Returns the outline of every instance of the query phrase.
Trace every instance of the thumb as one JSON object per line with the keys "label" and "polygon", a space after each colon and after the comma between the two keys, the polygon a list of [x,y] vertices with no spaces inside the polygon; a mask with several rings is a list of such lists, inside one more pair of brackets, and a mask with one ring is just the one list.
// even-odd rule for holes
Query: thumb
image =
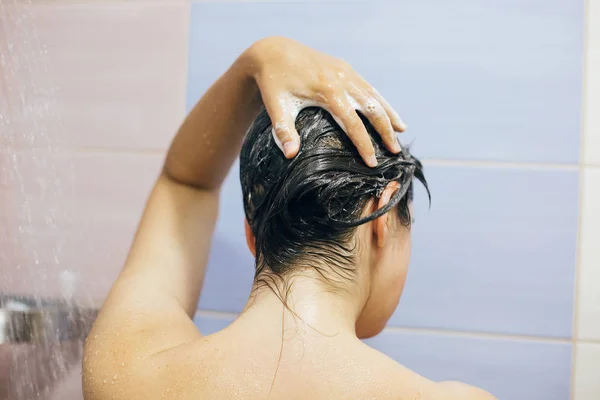
{"label": "thumb", "polygon": [[275,143],[284,154],[286,158],[292,158],[297,155],[299,148],[299,135],[295,128],[295,121],[290,118],[287,118],[283,121],[274,123],[272,130],[272,133]]}
{"label": "thumb", "polygon": [[295,121],[298,114],[297,110],[291,108],[289,103],[276,96],[270,95],[265,91],[262,95],[266,110],[272,123],[272,133],[275,143],[284,154],[286,158],[292,158],[298,153],[300,144],[300,138],[295,126]]}

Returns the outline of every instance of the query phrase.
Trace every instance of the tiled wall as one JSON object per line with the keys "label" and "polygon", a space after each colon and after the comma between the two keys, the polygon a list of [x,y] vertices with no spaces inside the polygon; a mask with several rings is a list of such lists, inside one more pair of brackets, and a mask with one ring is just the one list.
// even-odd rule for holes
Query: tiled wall
{"label": "tiled wall", "polygon": [[33,290],[44,295],[57,295],[61,289],[60,278],[65,270],[75,276],[75,295],[101,301],[121,267],[147,195],[160,169],[166,147],[185,114],[185,101],[189,22],[189,3],[174,1],[124,1],[110,2],[66,1],[2,2],[0,9],[0,52],[3,62],[0,66],[0,114],[8,117],[1,121],[0,150],[0,201],[8,206],[0,207],[1,264],[6,265],[0,272],[0,291],[25,292]]}
{"label": "tiled wall", "polygon": [[[169,0],[135,1],[60,0],[0,1],[0,292],[35,294],[50,296],[71,294],[84,303],[102,301],[121,268],[145,200],[160,169],[166,147],[185,114],[190,2]],[[76,400],[82,398],[80,369],[75,366],[70,375],[49,397],[53,400]]]}
{"label": "tiled wall", "polygon": [[[417,196],[412,265],[402,302],[385,332],[369,342],[414,370],[437,380],[457,379],[482,386],[503,399],[569,399],[591,400],[600,398],[600,388],[593,388],[595,370],[591,352],[580,355],[581,346],[592,346],[598,334],[577,342],[586,324],[594,325],[593,311],[600,311],[600,299],[593,287],[593,278],[579,279],[600,257],[582,255],[578,274],[578,238],[580,189],[600,184],[589,177],[580,187],[580,177],[589,174],[579,154],[594,130],[591,112],[586,113],[586,137],[581,140],[582,79],[584,59],[584,1],[453,1],[429,0],[417,2],[368,1],[307,3],[303,2],[196,3],[192,6],[188,101],[189,108],[243,48],[254,40],[270,34],[285,34],[344,58],[377,87],[401,113],[410,126],[415,153],[425,158],[434,203],[429,211],[423,195]],[[243,306],[251,282],[251,258],[245,247],[242,205],[236,169],[225,184],[226,211],[219,220],[209,272],[197,324],[208,333],[221,327]],[[597,226],[584,199],[584,229],[593,229]],[[590,239],[584,231],[581,244],[600,239],[600,232]],[[586,107],[591,110],[590,100],[594,92],[586,90]],[[571,384],[573,370],[576,384]]]}
{"label": "tiled wall", "polygon": [[[58,294],[65,269],[76,276],[75,295],[101,300],[120,267],[147,193],[157,172],[169,140],[185,112],[245,47],[258,37],[283,33],[348,60],[388,98],[409,124],[415,152],[425,160],[434,200],[429,211],[422,192],[417,194],[413,261],[402,303],[384,333],[369,343],[429,378],[461,380],[484,387],[503,399],[600,400],[600,157],[600,105],[600,0],[520,0],[324,1],[190,2],[181,0],[147,1],[37,1],[18,11],[0,7],[0,12],[20,13],[31,28],[22,52],[11,51],[6,43],[24,39],[0,16],[7,40],[0,39],[0,50],[19,61],[20,68],[3,66],[0,76],[0,111],[9,110],[13,121],[7,135],[1,136],[0,217],[0,290]],[[235,167],[225,185],[221,215],[196,323],[208,334],[224,326],[244,304],[252,279],[252,260],[245,246],[239,185]],[[34,64],[47,60],[44,68],[29,69],[26,64],[41,42],[47,50]],[[24,109],[21,98],[39,99],[40,93],[56,99]],[[56,151],[41,150],[48,142],[57,142]],[[18,134],[35,131],[34,140]]]}

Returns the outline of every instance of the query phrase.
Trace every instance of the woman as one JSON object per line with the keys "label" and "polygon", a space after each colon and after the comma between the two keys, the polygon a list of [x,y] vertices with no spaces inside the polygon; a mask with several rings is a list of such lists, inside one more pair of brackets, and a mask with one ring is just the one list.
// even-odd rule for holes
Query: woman
{"label": "woman", "polygon": [[[85,399],[339,399],[494,399],[484,391],[458,383],[434,383],[405,368],[359,341],[380,332],[398,304],[406,274],[410,249],[410,204],[413,176],[425,183],[420,163],[399,146],[394,132],[406,129],[402,121],[380,95],[344,62],[284,38],[267,38],[249,47],[199,101],[182,125],[171,146],[163,170],[150,197],[125,266],[110,293],[86,342],[83,379]],[[231,326],[213,335],[203,337],[192,322],[200,292],[218,209],[219,189],[239,150],[248,244],[256,259],[256,276],[253,290],[244,312]]]}

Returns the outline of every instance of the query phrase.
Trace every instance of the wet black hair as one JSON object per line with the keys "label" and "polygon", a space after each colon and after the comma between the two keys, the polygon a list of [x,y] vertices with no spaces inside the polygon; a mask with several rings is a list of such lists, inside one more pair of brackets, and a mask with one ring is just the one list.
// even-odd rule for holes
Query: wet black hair
{"label": "wet black hair", "polygon": [[[368,167],[363,161],[354,145],[328,112],[321,108],[311,107],[301,111],[296,120],[296,128],[300,135],[300,151],[294,159],[287,159],[276,145],[271,132],[272,125],[268,115],[263,109],[247,133],[240,155],[240,176],[245,214],[256,241],[255,282],[261,282],[271,286],[274,278],[282,278],[300,268],[312,267],[328,282],[352,278],[355,272],[354,261],[356,244],[352,239],[357,226],[375,219],[395,207],[401,224],[410,228],[411,220],[409,206],[413,196],[413,178],[419,179],[429,192],[420,161],[411,155],[406,147],[399,155],[386,150],[379,135],[368,121],[361,116],[374,145],[378,164],[375,168]],[[364,217],[364,207],[370,199],[379,197],[388,183],[396,180],[400,186],[386,206]]]}

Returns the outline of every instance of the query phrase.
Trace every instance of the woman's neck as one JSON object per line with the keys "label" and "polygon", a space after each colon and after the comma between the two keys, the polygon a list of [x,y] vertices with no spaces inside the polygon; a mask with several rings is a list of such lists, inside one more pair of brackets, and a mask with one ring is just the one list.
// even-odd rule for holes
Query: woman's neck
{"label": "woman's neck", "polygon": [[355,336],[355,324],[364,302],[356,284],[348,282],[346,288],[333,290],[310,273],[295,276],[284,282],[272,281],[270,287],[260,280],[255,285],[250,298],[240,318],[247,319],[255,319],[265,326],[269,323],[280,328],[283,322],[283,330],[292,329],[297,332],[318,333],[326,336],[343,335],[350,335]]}

